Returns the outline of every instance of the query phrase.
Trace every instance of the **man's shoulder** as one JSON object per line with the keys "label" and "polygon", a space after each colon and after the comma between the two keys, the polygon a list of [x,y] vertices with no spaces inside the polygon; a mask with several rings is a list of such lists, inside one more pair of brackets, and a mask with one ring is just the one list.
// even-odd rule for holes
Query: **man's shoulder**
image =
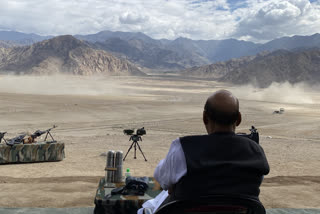
{"label": "man's shoulder", "polygon": [[234,137],[238,137],[235,133],[231,132],[229,134],[229,132],[227,133],[217,133],[211,134],[195,135],[190,135],[182,137],[180,137],[180,141],[198,140],[207,139],[217,138],[221,137],[225,137],[229,138]]}
{"label": "man's shoulder", "polygon": [[181,143],[190,141],[193,140],[191,141],[197,140],[204,139],[209,137],[209,135],[187,135],[189,136],[184,136],[179,138],[179,139]]}
{"label": "man's shoulder", "polygon": [[251,139],[250,139],[247,137],[241,136],[231,132],[229,133],[225,133],[227,134],[222,133],[206,135],[191,135],[178,138],[179,139],[181,144],[187,143],[190,142],[201,142],[209,140],[210,141],[214,140],[221,141],[238,142],[251,145],[254,147],[259,147],[261,146]]}

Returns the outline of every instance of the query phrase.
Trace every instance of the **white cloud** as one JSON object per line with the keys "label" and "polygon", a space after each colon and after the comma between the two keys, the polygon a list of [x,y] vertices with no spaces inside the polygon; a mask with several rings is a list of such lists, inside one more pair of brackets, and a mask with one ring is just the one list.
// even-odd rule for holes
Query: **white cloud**
{"label": "white cloud", "polygon": [[240,16],[242,17],[238,24],[237,29],[234,33],[234,36],[239,38],[244,38],[248,40],[259,41],[267,41],[279,37],[297,35],[308,35],[320,32],[320,8],[318,3],[311,4],[308,0],[272,0],[254,4],[251,2],[251,10],[247,11],[247,9],[237,12],[241,12]]}
{"label": "white cloud", "polygon": [[89,34],[104,30],[119,31],[140,31],[152,37],[173,39],[181,36],[196,39],[223,39],[231,37],[256,41],[263,41],[287,35],[302,34],[312,34],[320,31],[320,1],[311,3],[307,0],[248,0],[242,1],[241,8],[236,7],[240,3],[230,5],[227,0],[129,0],[44,0],[0,0],[0,28],[45,35],[74,34]]}
{"label": "white cloud", "polygon": [[138,24],[147,22],[149,19],[149,17],[145,16],[140,16],[142,15],[135,13],[131,13],[127,12],[125,13],[121,15],[120,15],[119,19],[120,23],[125,24]]}

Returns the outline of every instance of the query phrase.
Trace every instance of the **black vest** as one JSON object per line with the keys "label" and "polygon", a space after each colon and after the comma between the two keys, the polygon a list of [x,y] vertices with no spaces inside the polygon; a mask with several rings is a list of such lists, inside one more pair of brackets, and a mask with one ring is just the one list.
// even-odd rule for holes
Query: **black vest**
{"label": "black vest", "polygon": [[257,199],[260,192],[259,187],[260,186],[264,175],[269,174],[269,166],[263,150],[261,146],[255,142],[245,137],[238,136],[231,132],[229,133],[215,133],[210,135],[196,136],[190,136],[179,138],[185,155],[187,166],[187,172],[186,176],[182,177],[179,181],[173,188],[173,193],[170,197],[174,200],[176,199],[193,198],[200,196],[205,196],[217,194],[246,195]]}

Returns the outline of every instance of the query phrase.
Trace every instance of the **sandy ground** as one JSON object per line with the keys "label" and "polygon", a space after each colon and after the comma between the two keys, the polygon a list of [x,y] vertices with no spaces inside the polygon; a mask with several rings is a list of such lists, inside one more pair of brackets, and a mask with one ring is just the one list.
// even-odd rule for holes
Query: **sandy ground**
{"label": "sandy ground", "polygon": [[[133,159],[133,151],[130,152],[125,162],[124,168],[130,168],[133,176],[152,176],[155,166],[166,155],[172,140],[183,135],[204,134],[205,130],[201,119],[204,102],[211,93],[220,88],[229,89],[239,97],[243,121],[237,131],[246,132],[251,125],[255,125],[259,130],[262,145],[269,161],[271,172],[265,179],[261,189],[260,197],[266,208],[320,208],[320,101],[320,93],[303,86],[275,85],[268,89],[258,90],[251,87],[234,87],[224,84],[203,80],[184,79],[173,77],[66,77],[16,77],[2,76],[0,80],[0,131],[7,131],[9,138],[26,131],[32,132],[38,129],[46,129],[55,124],[59,127],[52,132],[56,139],[65,143],[66,159],[60,162],[0,165],[0,207],[79,207],[94,206],[94,198],[99,179],[104,176],[105,157],[100,155],[109,150],[121,150],[126,152],[130,145],[129,137],[123,134],[123,129],[145,127],[147,133],[140,144],[148,162],[144,161],[142,156],[138,151],[137,160]],[[285,109],[285,113],[280,115],[271,113],[281,107]]]}

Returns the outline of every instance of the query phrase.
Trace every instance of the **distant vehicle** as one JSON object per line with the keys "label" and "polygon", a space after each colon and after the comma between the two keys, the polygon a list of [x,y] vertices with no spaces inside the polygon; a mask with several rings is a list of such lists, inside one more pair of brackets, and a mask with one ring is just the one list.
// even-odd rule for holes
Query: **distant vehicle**
{"label": "distant vehicle", "polygon": [[274,114],[283,114],[285,110],[284,108],[280,108],[279,112],[278,110],[276,110],[272,113]]}

